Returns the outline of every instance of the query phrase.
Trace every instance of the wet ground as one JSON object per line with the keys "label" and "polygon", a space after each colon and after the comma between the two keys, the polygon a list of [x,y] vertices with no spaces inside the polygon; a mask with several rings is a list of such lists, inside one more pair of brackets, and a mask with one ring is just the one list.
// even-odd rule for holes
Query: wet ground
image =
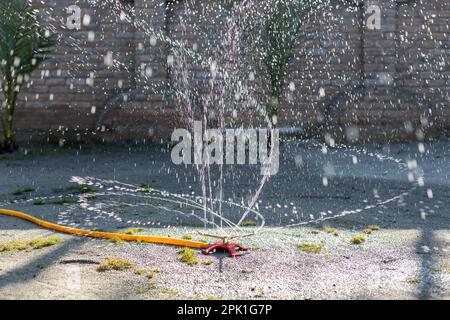
{"label": "wet ground", "polygon": [[[28,298],[67,298],[194,299],[223,298],[302,299],[335,298],[351,299],[360,298],[450,298],[450,222],[449,141],[443,140],[430,144],[411,144],[326,147],[315,141],[304,142],[288,141],[281,145],[280,172],[266,183],[258,203],[258,210],[263,219],[254,214],[248,216],[252,223],[267,225],[255,236],[241,240],[253,250],[243,257],[233,259],[220,255],[205,257],[199,255],[200,264],[190,266],[179,261],[178,248],[143,244],[116,244],[106,240],[94,240],[57,234],[16,219],[0,216],[0,242],[56,235],[66,240],[60,244],[40,250],[0,253],[0,297],[13,299]],[[18,154],[0,157],[0,201],[3,208],[20,210],[48,220],[66,225],[111,231],[133,226],[146,228],[140,233],[179,237],[190,235],[199,240],[206,238],[196,234],[204,224],[202,207],[189,205],[193,201],[202,202],[202,192],[195,167],[175,166],[170,159],[170,152],[162,146],[137,146],[107,145],[91,147],[33,148],[26,155]],[[222,209],[224,217],[236,223],[245,210],[238,205],[246,206],[259,186],[261,178],[259,166],[225,166],[223,174],[223,196]],[[128,259],[140,268],[161,270],[152,279],[127,271],[96,272],[97,265],[108,257],[118,257]],[[320,253],[305,252],[298,248],[299,243],[323,246]],[[89,190],[76,189],[73,181],[92,184]],[[350,243],[353,236],[364,235],[365,242],[358,245]],[[370,224],[381,228],[369,235],[361,232]],[[215,181],[220,174],[214,168],[211,174]],[[325,227],[336,228],[336,232],[327,233]],[[252,231],[257,227],[245,227],[243,232]],[[220,225],[220,218],[214,217],[215,224]]]}

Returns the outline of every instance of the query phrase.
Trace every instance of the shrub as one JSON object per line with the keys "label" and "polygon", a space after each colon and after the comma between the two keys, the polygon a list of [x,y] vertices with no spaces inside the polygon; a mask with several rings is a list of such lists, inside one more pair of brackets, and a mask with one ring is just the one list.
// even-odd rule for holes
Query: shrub
{"label": "shrub", "polygon": [[6,110],[5,115],[0,115],[0,120],[4,134],[4,140],[2,149],[7,152],[12,152],[17,148],[14,139],[14,114],[16,105],[16,101],[21,87],[28,82],[30,74],[39,67],[42,62],[46,60],[51,48],[56,43],[56,38],[43,28],[39,20],[37,10],[30,5],[18,0],[2,0],[0,3],[0,73],[3,75],[4,81],[2,81],[1,90],[5,98],[4,106]]}

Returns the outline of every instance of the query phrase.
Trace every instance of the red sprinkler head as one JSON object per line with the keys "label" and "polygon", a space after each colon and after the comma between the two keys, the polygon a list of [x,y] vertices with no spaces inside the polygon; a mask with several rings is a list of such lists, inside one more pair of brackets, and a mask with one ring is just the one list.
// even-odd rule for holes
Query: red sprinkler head
{"label": "red sprinkler head", "polygon": [[240,251],[247,251],[250,249],[247,247],[245,247],[235,243],[233,242],[219,241],[215,243],[214,243],[207,248],[202,250],[203,255],[209,255],[207,254],[213,253],[218,250],[221,251],[228,252],[231,258],[232,257],[237,257],[242,255]]}

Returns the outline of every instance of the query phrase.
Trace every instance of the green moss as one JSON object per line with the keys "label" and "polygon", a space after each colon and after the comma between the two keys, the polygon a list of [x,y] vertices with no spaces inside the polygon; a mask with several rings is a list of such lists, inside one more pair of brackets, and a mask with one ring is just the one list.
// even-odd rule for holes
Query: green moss
{"label": "green moss", "polygon": [[188,235],[184,235],[182,238],[186,240],[192,240],[193,237],[192,236],[187,234]]}
{"label": "green moss", "polygon": [[297,245],[297,248],[305,252],[310,253],[319,254],[322,250],[324,247],[325,243],[323,242],[319,244],[307,243],[302,243]]}
{"label": "green moss", "polygon": [[363,233],[367,234],[371,234],[375,231],[381,230],[380,229],[380,227],[376,225],[370,225],[366,227],[363,231]]}
{"label": "green moss", "polygon": [[114,243],[115,244],[121,244],[125,243],[125,241],[119,238],[113,238],[109,240],[111,241],[110,242]]}
{"label": "green moss", "polygon": [[42,263],[38,263],[36,266],[36,268],[40,269],[44,269],[45,267],[46,266]]}
{"label": "green moss", "polygon": [[143,275],[145,274],[148,279],[152,279],[161,271],[157,268],[154,268],[150,271],[147,270],[142,268],[134,268],[134,273],[138,275]]}
{"label": "green moss", "polygon": [[380,230],[380,227],[376,225],[370,225],[366,227],[368,228],[366,229],[371,229],[372,231],[376,231]]}
{"label": "green moss", "polygon": [[203,265],[208,266],[213,264],[214,262],[214,261],[210,259],[211,260],[203,261],[202,263]]}
{"label": "green moss", "polygon": [[12,193],[12,195],[17,196],[23,195],[25,193],[30,193],[35,191],[35,189],[31,187],[29,187],[27,188],[22,189],[20,188],[15,189]]}
{"label": "green moss", "polygon": [[363,231],[363,233],[367,234],[371,234],[375,231],[381,230],[380,229],[380,227],[376,225],[370,225],[366,227]]}
{"label": "green moss", "polygon": [[48,202],[46,203],[49,204],[62,205],[74,203],[78,202],[75,199],[66,197],[63,197],[56,200]]}
{"label": "green moss", "polygon": [[247,219],[243,221],[240,225],[242,227],[256,227],[258,225],[256,221],[249,219]]}
{"label": "green moss", "polygon": [[161,289],[161,293],[172,296],[179,296],[181,294],[180,291],[176,290],[167,289],[163,289],[162,291]]}
{"label": "green moss", "polygon": [[61,205],[73,203],[77,202],[77,200],[73,198],[64,197],[53,200],[47,201],[40,199],[38,199],[33,202],[34,205],[53,205],[51,204],[57,205]]}
{"label": "green moss", "polygon": [[258,297],[263,297],[265,295],[265,291],[264,288],[260,288],[258,291]]}
{"label": "green moss", "polygon": [[85,184],[73,184],[66,189],[69,191],[75,191],[81,193],[94,193],[99,191],[100,190],[96,187],[91,185]]}
{"label": "green moss", "polygon": [[323,227],[322,230],[326,233],[331,234],[337,236],[338,236],[338,233],[336,228],[330,227]]}
{"label": "green moss", "polygon": [[199,263],[196,252],[189,248],[181,248],[178,250],[179,256],[180,254],[179,260],[189,265],[195,265]]}
{"label": "green moss", "polygon": [[148,272],[147,271],[146,269],[139,268],[135,268],[134,271],[134,273],[138,275],[142,275]]}
{"label": "green moss", "polygon": [[40,249],[58,244],[61,242],[61,239],[57,237],[49,237],[51,238],[46,238],[27,240],[14,240],[6,242],[0,243],[0,252],[15,251],[30,251],[34,249]]}
{"label": "green moss", "polygon": [[156,284],[152,282],[150,284],[149,282],[146,286],[136,289],[136,294],[144,294],[156,288]]}
{"label": "green moss", "polygon": [[356,244],[356,245],[364,243],[366,239],[365,238],[363,235],[357,235],[359,236],[354,236],[352,237],[351,242],[352,244]]}
{"label": "green moss", "polygon": [[119,258],[115,258],[111,257],[99,264],[98,268],[97,266],[97,271],[101,272],[105,271],[109,271],[113,270],[118,271],[123,271],[128,270],[134,268],[134,264],[129,261],[125,259]]}
{"label": "green moss", "polygon": [[214,296],[210,295],[206,297],[205,300],[218,300],[218,298]]}
{"label": "green moss", "polygon": [[128,228],[119,230],[115,233],[124,234],[133,235],[133,234],[141,232],[145,230],[144,228],[140,227],[131,227],[133,228]]}
{"label": "green moss", "polygon": [[138,191],[144,193],[148,193],[154,190],[150,187],[151,186],[145,183],[141,183],[140,185],[139,183],[139,187]]}

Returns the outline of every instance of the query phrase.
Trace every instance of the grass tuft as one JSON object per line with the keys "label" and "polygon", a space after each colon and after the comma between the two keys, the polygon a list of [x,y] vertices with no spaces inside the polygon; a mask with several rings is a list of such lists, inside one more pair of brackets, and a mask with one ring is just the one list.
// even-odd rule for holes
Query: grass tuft
{"label": "grass tuft", "polygon": [[356,235],[358,236],[353,236],[351,240],[351,243],[356,245],[364,243],[366,241],[365,237],[361,235]]}
{"label": "grass tuft", "polygon": [[139,183],[139,187],[138,191],[144,193],[149,193],[154,190],[150,187],[151,186],[145,183],[141,183],[140,185]]}
{"label": "grass tuft", "polygon": [[148,270],[141,268],[135,268],[134,271],[135,274],[138,275],[142,275],[148,272],[146,271]]}
{"label": "grass tuft", "polygon": [[256,221],[249,219],[247,219],[243,221],[240,225],[242,227],[256,227],[258,225]]}
{"label": "grass tuft", "polygon": [[183,248],[181,248],[178,250],[179,256],[180,254],[179,260],[189,265],[195,265],[199,263],[196,252],[189,248],[185,248],[187,247]]}
{"label": "grass tuft", "polygon": [[56,200],[48,202],[48,204],[62,205],[74,203],[78,202],[75,199],[66,197],[63,197]]}
{"label": "grass tuft", "polygon": [[12,195],[17,196],[23,195],[25,193],[30,193],[35,191],[35,189],[31,187],[29,187],[27,188],[22,189],[20,188],[15,189],[12,193]]}
{"label": "grass tuft", "polygon": [[214,262],[213,260],[209,259],[210,260],[203,261],[202,264],[206,266],[212,265]]}
{"label": "grass tuft", "polygon": [[0,252],[17,251],[30,251],[34,249],[40,249],[58,244],[61,242],[61,239],[57,237],[49,237],[51,238],[46,238],[27,240],[14,240],[6,242],[0,243]]}
{"label": "grass tuft", "polygon": [[371,234],[375,231],[377,231],[381,228],[379,226],[375,225],[370,225],[366,227],[363,231],[363,233],[367,234]]}
{"label": "grass tuft", "polygon": [[129,261],[125,259],[119,258],[113,258],[111,257],[99,264],[98,268],[97,266],[97,271],[101,272],[114,270],[117,271],[123,271],[128,270],[134,268],[134,264]]}
{"label": "grass tuft", "polygon": [[297,245],[297,248],[305,252],[310,253],[319,254],[322,250],[324,247],[325,243],[323,242],[319,244],[306,243],[302,243]]}
{"label": "grass tuft", "polygon": [[133,235],[133,234],[141,232],[145,230],[144,228],[140,227],[133,227],[129,228],[123,229],[116,231],[116,233],[123,234]]}
{"label": "grass tuft", "polygon": [[146,286],[136,289],[136,294],[144,294],[156,288],[156,284],[152,282],[150,284],[149,282]]}
{"label": "grass tuft", "polygon": [[162,292],[161,293],[171,296],[175,297],[181,295],[180,291],[176,290],[168,289],[164,289],[160,291]]}
{"label": "grass tuft", "polygon": [[33,202],[34,205],[61,205],[75,203],[77,202],[77,200],[73,198],[63,197],[55,200],[45,201],[41,199],[38,199]]}
{"label": "grass tuft", "polygon": [[121,244],[125,243],[126,242],[122,239],[118,238],[114,238],[110,239],[110,241],[111,242],[118,245]]}
{"label": "grass tuft", "polygon": [[75,191],[81,193],[94,193],[99,191],[99,188],[96,187],[91,185],[85,184],[73,184],[66,189],[70,191]]}
{"label": "grass tuft", "polygon": [[322,230],[326,233],[331,234],[335,236],[338,236],[338,233],[336,228],[330,227],[323,227]]}

